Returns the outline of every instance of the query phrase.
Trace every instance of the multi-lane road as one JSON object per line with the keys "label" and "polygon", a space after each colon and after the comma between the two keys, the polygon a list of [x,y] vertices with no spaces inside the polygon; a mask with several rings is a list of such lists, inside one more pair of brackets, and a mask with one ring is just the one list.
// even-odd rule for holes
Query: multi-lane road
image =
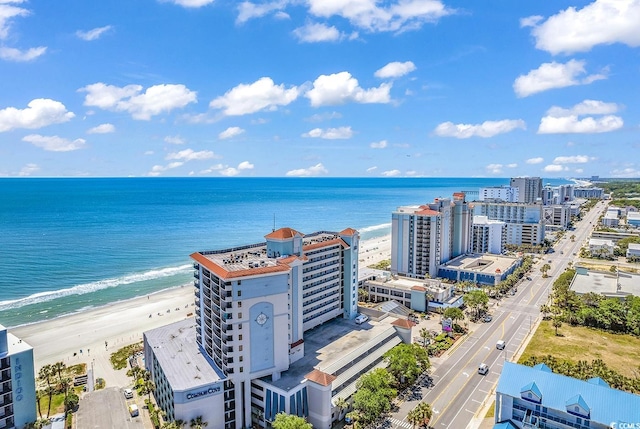
{"label": "multi-lane road", "polygon": [[[554,246],[555,252],[544,256],[534,264],[529,280],[524,279],[518,286],[516,294],[503,299],[492,310],[493,320],[488,323],[476,325],[476,329],[445,359],[432,371],[433,387],[422,389],[422,399],[407,401],[400,404],[399,410],[388,419],[392,427],[409,429],[412,425],[406,421],[406,414],[420,402],[430,403],[434,413],[429,425],[436,429],[447,428],[467,428],[476,414],[490,400],[505,360],[511,360],[519,350],[538,319],[540,305],[547,301],[553,280],[566,269],[568,263],[575,259],[606,204],[601,201],[577,224],[575,230],[567,232]],[[486,375],[478,375],[478,366],[482,363],[487,364],[490,369]],[[551,266],[546,279],[541,276],[540,267],[546,263]],[[506,342],[505,350],[498,350],[495,345],[499,339]]]}

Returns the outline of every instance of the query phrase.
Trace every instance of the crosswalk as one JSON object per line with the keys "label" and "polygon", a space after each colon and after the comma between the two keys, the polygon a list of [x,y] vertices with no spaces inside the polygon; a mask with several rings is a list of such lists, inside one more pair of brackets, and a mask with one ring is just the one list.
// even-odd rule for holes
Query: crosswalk
{"label": "crosswalk", "polygon": [[412,429],[413,427],[409,422],[405,421],[401,421],[397,419],[393,418],[389,418],[388,420],[392,423],[392,427],[397,428]]}

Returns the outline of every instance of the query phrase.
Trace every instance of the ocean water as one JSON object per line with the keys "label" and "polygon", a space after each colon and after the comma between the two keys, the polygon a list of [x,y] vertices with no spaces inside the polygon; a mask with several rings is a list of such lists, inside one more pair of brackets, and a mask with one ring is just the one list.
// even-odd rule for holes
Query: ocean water
{"label": "ocean water", "polygon": [[[320,230],[339,231],[347,227],[359,229],[363,240],[390,233],[391,212],[400,205],[427,203],[438,197],[449,197],[456,191],[477,191],[480,187],[508,184],[508,179],[482,178],[419,178],[413,179],[325,178],[83,178],[79,179],[0,179],[0,324],[10,327],[39,321],[191,283],[192,265],[188,255],[194,252],[260,242],[273,229],[288,226],[306,234]],[[562,180],[549,180],[552,185],[567,183]]]}

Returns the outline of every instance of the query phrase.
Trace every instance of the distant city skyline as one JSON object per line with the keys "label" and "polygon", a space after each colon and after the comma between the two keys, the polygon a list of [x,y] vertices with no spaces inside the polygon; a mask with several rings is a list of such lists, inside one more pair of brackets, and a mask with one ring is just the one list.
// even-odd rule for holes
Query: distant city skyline
{"label": "distant city skyline", "polygon": [[86,1],[0,0],[0,177],[124,177],[133,176],[258,177],[494,177],[539,176],[545,178],[584,177],[640,177],[640,31],[640,0],[536,1],[506,2],[499,7],[458,0],[270,0],[264,1],[192,0]]}

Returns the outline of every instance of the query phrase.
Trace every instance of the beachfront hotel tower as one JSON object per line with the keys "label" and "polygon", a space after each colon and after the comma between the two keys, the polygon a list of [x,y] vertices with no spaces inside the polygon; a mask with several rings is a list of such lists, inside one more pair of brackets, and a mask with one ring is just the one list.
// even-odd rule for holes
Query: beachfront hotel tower
{"label": "beachfront hotel tower", "polygon": [[410,277],[424,278],[425,276],[436,277],[439,265],[470,251],[471,242],[472,210],[465,198],[465,193],[454,193],[453,200],[446,198],[439,198],[427,205],[399,207],[392,215],[392,230],[391,273],[400,274]]}
{"label": "beachfront hotel tower", "polygon": [[[159,388],[155,398],[171,420],[178,419],[187,421],[201,414],[211,428],[232,429],[264,426],[280,411],[304,416],[314,423],[313,408],[317,398],[328,394],[331,402],[331,386],[316,382],[315,374],[308,382],[303,376],[314,369],[308,365],[298,380],[286,389],[278,387],[289,374],[291,365],[305,357],[305,333],[333,319],[354,319],[357,314],[357,295],[359,235],[354,229],[346,229],[338,233],[324,231],[306,235],[290,228],[281,228],[265,236],[266,242],[227,249],[193,253],[195,297],[195,340],[199,356],[186,358],[183,365],[174,369],[176,360],[187,356],[187,340],[180,340],[188,326],[171,328],[174,332],[156,330],[145,333],[145,355],[148,367]],[[207,362],[207,369],[197,360],[202,358]],[[187,367],[197,368],[191,373],[185,372]],[[176,377],[176,372],[184,372],[184,377]],[[179,339],[179,345],[171,344]]]}
{"label": "beachfront hotel tower", "polygon": [[5,327],[0,324],[0,428],[21,428],[36,421],[36,399],[33,348],[7,331]]}

